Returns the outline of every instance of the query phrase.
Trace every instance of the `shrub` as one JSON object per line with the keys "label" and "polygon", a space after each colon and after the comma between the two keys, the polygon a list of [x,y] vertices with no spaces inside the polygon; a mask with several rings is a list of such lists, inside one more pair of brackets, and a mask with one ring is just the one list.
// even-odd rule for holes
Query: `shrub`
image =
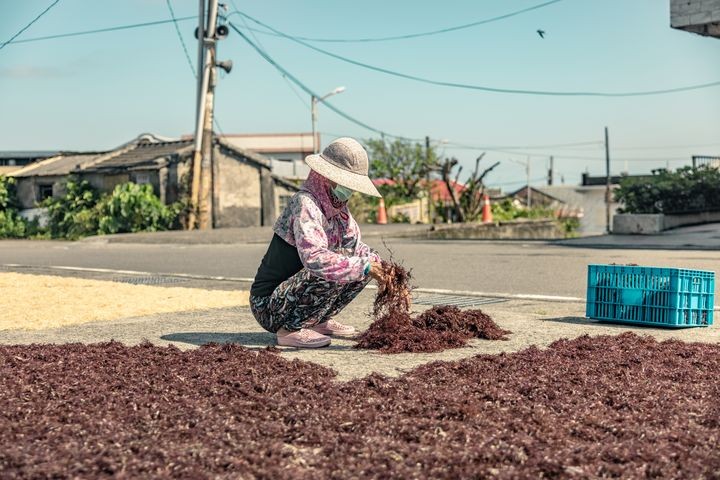
{"label": "shrub", "polygon": [[494,220],[499,221],[507,221],[524,218],[531,219],[554,218],[552,210],[544,207],[533,207],[529,208],[509,198],[506,198],[501,201],[492,203],[491,208]]}
{"label": "shrub", "polygon": [[15,188],[15,179],[10,177],[0,176],[0,238],[22,238],[26,236],[28,228],[27,222],[18,214],[18,205]]}
{"label": "shrub", "polygon": [[150,185],[139,185],[132,183],[117,185],[111,194],[102,196],[86,181],[71,179],[66,183],[66,192],[62,197],[46,199],[41,205],[48,209],[48,224],[50,235],[54,238],[75,239],[91,235],[165,230],[178,227],[178,218],[185,205],[182,201],[166,207],[154,194]]}
{"label": "shrub", "polygon": [[181,208],[179,203],[169,207],[163,204],[158,197],[154,195],[151,185],[138,185],[134,183],[127,183],[116,186],[112,194],[101,198],[96,207],[99,219],[97,233],[102,234],[127,233],[132,232],[168,230],[172,227]]}
{"label": "shrub", "polygon": [[75,239],[85,236],[97,234],[98,220],[94,210],[99,198],[97,191],[86,181],[79,181],[75,178],[71,177],[65,185],[65,195],[56,198],[52,197],[43,201],[40,205],[48,210],[48,227],[50,235],[54,238],[62,238]]}
{"label": "shrub", "polygon": [[720,210],[720,170],[706,166],[694,168],[689,166],[680,168],[674,172],[664,169],[654,170],[652,177],[648,180],[625,179],[615,191],[615,200],[624,205],[617,210],[621,213],[651,214],[656,213],[688,213]]}

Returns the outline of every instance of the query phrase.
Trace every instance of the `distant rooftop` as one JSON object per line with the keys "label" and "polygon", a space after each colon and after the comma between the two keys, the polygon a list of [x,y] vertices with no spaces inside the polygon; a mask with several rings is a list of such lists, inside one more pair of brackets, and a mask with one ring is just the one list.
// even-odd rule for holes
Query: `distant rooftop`
{"label": "distant rooftop", "polygon": [[0,159],[28,159],[47,158],[58,154],[60,152],[56,150],[9,150],[5,151],[0,151]]}
{"label": "distant rooftop", "polygon": [[[313,153],[314,146],[312,133],[308,132],[300,133],[271,133],[249,134],[232,134],[218,135],[218,137],[223,139],[228,143],[239,148],[265,154],[288,153],[293,152],[307,155]],[[317,134],[317,140],[319,145],[319,134]]]}

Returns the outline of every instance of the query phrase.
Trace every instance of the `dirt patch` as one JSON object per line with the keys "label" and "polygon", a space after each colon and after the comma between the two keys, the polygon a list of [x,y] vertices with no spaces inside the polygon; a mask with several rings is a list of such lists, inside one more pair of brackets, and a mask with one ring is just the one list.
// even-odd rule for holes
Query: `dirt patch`
{"label": "dirt patch", "polygon": [[501,329],[489,316],[480,310],[470,310],[464,311],[452,306],[436,306],[413,318],[410,313],[410,272],[401,265],[384,260],[382,264],[387,276],[392,280],[380,286],[373,305],[373,314],[375,320],[366,331],[357,336],[355,348],[368,349],[377,349],[384,353],[419,352],[435,352],[464,346],[470,338],[480,338],[492,340],[506,340],[510,331]]}
{"label": "dirt patch", "polygon": [[126,347],[118,343],[14,346],[0,347],[0,470],[5,478],[148,478],[152,477],[290,479],[323,478],[579,478],[612,477],[712,478],[720,468],[720,453],[716,447],[720,416],[716,405],[720,390],[716,377],[720,367],[720,346],[669,341],[659,343],[649,337],[625,334],[557,341],[547,350],[532,348],[514,354],[484,355],[456,362],[435,362],[395,379],[374,375],[347,383],[335,382],[333,371],[266,351],[251,351],[235,345],[208,346],[188,351],[149,345]]}
{"label": "dirt patch", "polygon": [[178,287],[162,287],[54,276],[11,273],[0,273],[0,290],[4,298],[2,313],[0,317],[0,330],[17,329],[35,330],[145,315],[236,306],[248,306],[248,291],[223,291]]}

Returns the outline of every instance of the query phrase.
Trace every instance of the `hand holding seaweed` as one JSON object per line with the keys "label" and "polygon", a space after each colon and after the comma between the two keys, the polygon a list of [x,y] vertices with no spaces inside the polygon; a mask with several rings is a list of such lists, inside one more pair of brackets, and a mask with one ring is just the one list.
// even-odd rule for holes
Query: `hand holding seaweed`
{"label": "hand holding seaweed", "polygon": [[411,317],[410,312],[411,301],[410,272],[401,265],[391,261],[381,261],[380,267],[383,273],[378,273],[378,290],[373,307],[373,315],[376,319],[366,331],[357,337],[358,343],[355,348],[377,349],[385,353],[414,352],[432,352],[464,346],[468,339],[475,337],[493,340],[507,340],[506,335],[512,332],[499,328],[491,318],[480,310],[471,310],[463,311],[456,307],[446,306],[436,306],[415,317]]}

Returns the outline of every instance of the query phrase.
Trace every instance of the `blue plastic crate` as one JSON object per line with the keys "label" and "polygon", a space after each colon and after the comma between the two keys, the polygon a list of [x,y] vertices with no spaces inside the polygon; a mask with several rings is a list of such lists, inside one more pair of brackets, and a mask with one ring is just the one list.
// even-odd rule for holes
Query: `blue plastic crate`
{"label": "blue plastic crate", "polygon": [[714,302],[714,272],[710,271],[668,268],[610,265],[588,265],[586,316],[594,319],[615,322],[670,327],[712,326]]}

